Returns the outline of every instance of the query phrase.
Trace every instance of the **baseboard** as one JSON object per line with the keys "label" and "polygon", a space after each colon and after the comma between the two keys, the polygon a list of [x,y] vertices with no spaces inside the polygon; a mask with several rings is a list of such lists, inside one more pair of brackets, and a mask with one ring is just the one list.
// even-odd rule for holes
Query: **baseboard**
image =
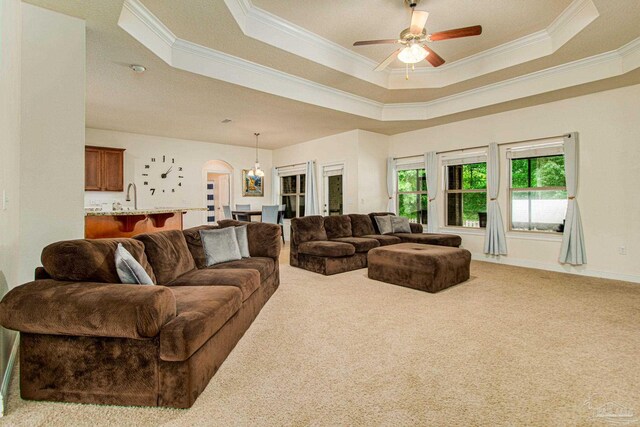
{"label": "baseboard", "polygon": [[631,282],[640,283],[640,275],[634,275],[611,272],[595,270],[590,269],[585,266],[576,267],[567,265],[563,265],[559,263],[551,263],[521,259],[517,259],[506,256],[494,256],[481,253],[472,253],[472,259],[474,260],[537,269],[552,271],[585,276],[594,277]]}
{"label": "baseboard", "polygon": [[6,404],[8,400],[8,394],[9,388],[11,381],[11,377],[17,356],[18,352],[19,342],[19,333],[16,333],[13,342],[11,351],[4,374],[2,383],[0,387],[0,418],[4,415]]}

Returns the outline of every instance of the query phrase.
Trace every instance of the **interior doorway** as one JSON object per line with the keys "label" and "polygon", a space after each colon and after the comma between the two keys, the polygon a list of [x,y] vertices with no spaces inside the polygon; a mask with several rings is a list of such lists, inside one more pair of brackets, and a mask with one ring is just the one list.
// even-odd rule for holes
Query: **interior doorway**
{"label": "interior doorway", "polygon": [[344,211],[344,199],[343,195],[344,179],[344,163],[337,163],[339,164],[323,165],[322,169],[323,177],[323,215],[328,216],[332,216],[343,215]]}
{"label": "interior doorway", "polygon": [[233,168],[226,162],[219,160],[213,160],[206,163],[203,169],[204,193],[205,205],[206,209],[204,223],[209,224],[213,224],[222,219],[226,219],[224,213],[223,206],[231,206],[232,200],[232,184]]}

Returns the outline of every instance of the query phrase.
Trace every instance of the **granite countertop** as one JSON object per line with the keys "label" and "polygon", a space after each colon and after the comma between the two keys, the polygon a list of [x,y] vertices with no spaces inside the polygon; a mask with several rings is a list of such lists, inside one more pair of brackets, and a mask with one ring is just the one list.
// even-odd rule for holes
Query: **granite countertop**
{"label": "granite countertop", "polygon": [[205,211],[207,208],[149,208],[147,209],[137,209],[113,211],[85,211],[85,216],[119,216],[126,215],[130,216],[135,215],[148,215],[168,213],[182,212],[189,211]]}

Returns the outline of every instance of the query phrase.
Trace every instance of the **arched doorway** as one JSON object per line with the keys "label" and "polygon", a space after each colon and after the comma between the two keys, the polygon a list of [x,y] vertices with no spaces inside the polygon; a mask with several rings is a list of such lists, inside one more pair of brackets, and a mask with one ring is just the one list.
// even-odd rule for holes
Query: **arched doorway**
{"label": "arched doorway", "polygon": [[212,224],[221,219],[225,219],[223,210],[223,206],[231,206],[232,200],[233,167],[227,162],[220,160],[210,160],[205,163],[202,170],[203,184],[202,183],[203,193],[203,197],[207,211],[205,213],[204,223],[208,224]]}

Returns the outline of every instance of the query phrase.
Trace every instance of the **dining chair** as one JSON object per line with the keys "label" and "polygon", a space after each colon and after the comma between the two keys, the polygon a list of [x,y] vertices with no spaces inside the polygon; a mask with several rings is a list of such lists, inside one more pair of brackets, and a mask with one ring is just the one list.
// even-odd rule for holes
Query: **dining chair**
{"label": "dining chair", "polygon": [[280,209],[281,205],[262,205],[262,215],[261,220],[263,223],[267,223],[280,225],[282,232],[282,238],[284,244],[284,230],[283,226],[280,222]]}
{"label": "dining chair", "polygon": [[224,218],[227,219],[234,219],[232,218],[232,214],[231,207],[228,205],[224,206],[223,205],[223,210]]}
{"label": "dining chair", "polygon": [[[236,204],[236,210],[241,211],[247,211],[251,210],[251,205],[249,204]],[[237,214],[235,219],[242,221],[250,222],[252,218],[248,215]]]}

